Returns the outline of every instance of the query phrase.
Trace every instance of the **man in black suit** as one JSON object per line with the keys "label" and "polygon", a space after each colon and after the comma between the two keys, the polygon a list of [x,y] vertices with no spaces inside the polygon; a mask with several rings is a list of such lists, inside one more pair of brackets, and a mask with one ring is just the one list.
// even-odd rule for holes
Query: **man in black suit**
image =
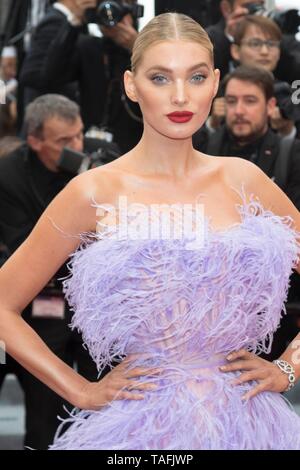
{"label": "man in black suit", "polygon": [[[69,182],[73,175],[59,170],[58,163],[63,147],[68,147],[75,151],[81,152],[84,146],[83,127],[78,105],[60,95],[43,95],[30,104],[26,111],[27,142],[12,153],[0,159],[0,239],[8,248],[11,255],[30,233],[45,208],[57,194]],[[97,380],[96,368],[87,351],[83,348],[81,336],[76,332],[72,332],[68,326],[71,316],[63,297],[61,283],[58,279],[67,274],[65,265],[54,277],[37,297],[23,312],[23,316],[57,355],[71,366],[76,362],[79,372],[90,380]],[[24,390],[26,413],[26,426],[25,445],[37,449],[45,449],[52,443],[55,432],[59,424],[58,416],[67,416],[63,409],[64,401],[57,395],[8,357],[7,364],[0,367],[0,386],[8,372],[15,372]]]}
{"label": "man in black suit", "polygon": [[103,37],[89,36],[85,18],[86,9],[96,4],[96,0],[63,0],[54,4],[44,19],[37,28],[33,38],[30,51],[23,65],[20,79],[23,84],[42,93],[53,92],[56,88],[75,82],[79,84],[81,110],[85,129],[95,126],[104,128],[111,133],[123,153],[135,146],[142,134],[142,124],[140,112],[138,106],[128,101],[123,88],[123,73],[130,65],[130,53],[137,34],[133,18],[129,13],[115,26],[110,28],[101,26]]}
{"label": "man in black suit", "polygon": [[[207,31],[214,46],[215,62],[215,66],[220,69],[222,79],[229,71],[229,67],[231,59],[230,49],[235,32],[236,25],[249,14],[249,10],[244,5],[251,2],[248,0],[221,0],[220,7],[222,13],[222,17],[218,23],[207,28]],[[284,34],[282,38],[280,60],[274,74],[277,79],[291,83],[299,78],[300,58],[300,49],[299,42],[292,35]],[[255,0],[253,3],[264,6],[266,0]]]}

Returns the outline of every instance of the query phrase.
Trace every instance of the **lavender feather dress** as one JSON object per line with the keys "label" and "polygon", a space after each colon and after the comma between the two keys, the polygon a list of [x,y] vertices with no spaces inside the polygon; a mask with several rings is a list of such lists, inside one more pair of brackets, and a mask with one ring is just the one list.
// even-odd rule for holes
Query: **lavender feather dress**
{"label": "lavender feather dress", "polygon": [[100,236],[91,244],[82,246],[71,258],[71,277],[64,281],[65,293],[74,311],[72,327],[80,330],[91,355],[100,370],[120,355],[139,354],[131,366],[163,366],[163,373],[154,380],[159,387],[154,391],[147,391],[142,401],[116,400],[99,411],[73,411],[68,421],[73,424],[62,436],[59,429],[51,449],[186,449],[300,449],[300,419],[280,393],[264,392],[245,402],[240,398],[254,383],[232,386],[230,382],[238,373],[221,373],[219,369],[229,351],[247,347],[252,352],[267,351],[266,345],[278,325],[286,297],[291,271],[298,257],[297,233],[291,228],[291,221],[264,210],[255,200],[238,206],[242,222],[222,231],[213,231],[208,220],[205,229],[205,242],[200,250],[186,249],[187,240],[130,240],[126,239],[114,240]]}

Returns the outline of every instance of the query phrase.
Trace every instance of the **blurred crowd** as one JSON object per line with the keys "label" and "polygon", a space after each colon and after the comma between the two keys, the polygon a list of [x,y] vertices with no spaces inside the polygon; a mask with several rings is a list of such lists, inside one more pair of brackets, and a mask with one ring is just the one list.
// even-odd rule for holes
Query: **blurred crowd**
{"label": "blurred crowd", "polygon": [[[129,101],[125,94],[122,80],[124,71],[130,67],[130,58],[143,8],[134,0],[103,2],[95,0],[1,0],[0,8],[0,84],[5,90],[5,103],[0,105],[0,263],[4,262],[27,237],[44,209],[60,190],[78,173],[113,160],[135,146],[142,135],[143,125],[138,105]],[[278,184],[300,211],[300,90],[300,43],[297,39],[300,18],[296,9],[279,11],[269,7],[270,2],[259,0],[252,2],[245,0],[156,1],[156,15],[171,9],[190,15],[205,27],[214,45],[215,65],[221,72],[221,85],[206,123],[194,136],[194,147],[211,155],[230,155],[245,158],[255,163]],[[38,332],[52,350],[71,365],[77,364],[82,374],[92,380],[98,377],[91,360],[82,348],[80,336],[69,331],[70,312],[63,299],[59,279],[65,271],[63,267],[24,313],[24,317]],[[16,374],[24,390],[26,409],[26,444],[38,449],[46,448],[52,441],[63,402],[8,357],[6,366],[0,367],[0,387],[8,371]],[[269,359],[277,358],[300,327],[300,290],[299,275],[292,276],[288,307],[289,314],[285,317],[275,339]]]}

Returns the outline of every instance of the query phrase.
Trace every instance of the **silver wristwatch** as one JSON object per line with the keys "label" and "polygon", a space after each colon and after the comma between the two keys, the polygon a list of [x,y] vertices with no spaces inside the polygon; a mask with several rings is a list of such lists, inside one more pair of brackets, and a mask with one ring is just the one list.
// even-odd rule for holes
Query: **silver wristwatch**
{"label": "silver wristwatch", "polygon": [[288,378],[289,384],[285,391],[289,391],[290,389],[294,387],[295,383],[295,371],[292,365],[286,361],[281,359],[278,359],[273,361],[273,363],[278,366],[280,370],[286,374],[287,374]]}

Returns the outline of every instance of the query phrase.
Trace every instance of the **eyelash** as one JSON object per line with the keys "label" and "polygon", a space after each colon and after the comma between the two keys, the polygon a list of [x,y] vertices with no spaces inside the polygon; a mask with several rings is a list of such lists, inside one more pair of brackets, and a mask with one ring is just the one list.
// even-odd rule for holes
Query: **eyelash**
{"label": "eyelash", "polygon": [[[153,82],[160,85],[165,83],[165,81],[159,79],[169,80],[166,77],[160,74],[155,74],[157,75],[154,75],[150,78],[152,82]],[[207,78],[205,75],[198,73],[196,74],[194,74],[191,78],[191,80],[195,78],[196,77],[201,77],[201,80],[197,80],[193,83],[197,83],[197,84],[201,83]],[[160,80],[157,80],[158,79]]]}

